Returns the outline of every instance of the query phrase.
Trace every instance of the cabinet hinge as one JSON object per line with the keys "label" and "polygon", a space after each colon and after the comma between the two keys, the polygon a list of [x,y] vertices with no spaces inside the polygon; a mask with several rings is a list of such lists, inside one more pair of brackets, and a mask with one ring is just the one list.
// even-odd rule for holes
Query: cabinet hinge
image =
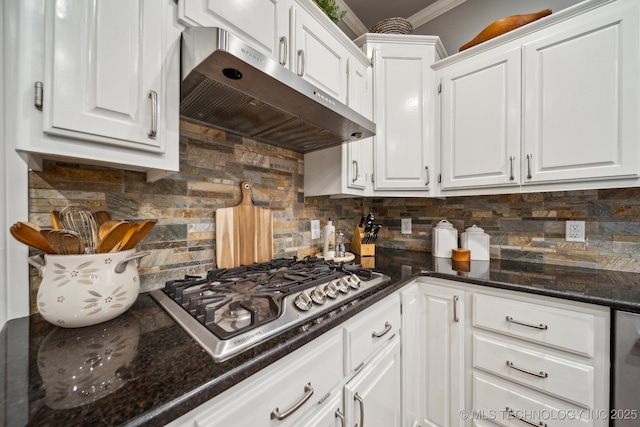
{"label": "cabinet hinge", "polygon": [[441,94],[442,90],[442,84],[440,83],[438,84],[437,93],[440,94]]}
{"label": "cabinet hinge", "polygon": [[442,173],[438,174],[438,183],[440,184],[442,182],[442,178],[441,174]]}
{"label": "cabinet hinge", "polygon": [[35,93],[34,104],[37,109],[41,111],[42,111],[43,105],[43,83],[39,81],[35,82]]}

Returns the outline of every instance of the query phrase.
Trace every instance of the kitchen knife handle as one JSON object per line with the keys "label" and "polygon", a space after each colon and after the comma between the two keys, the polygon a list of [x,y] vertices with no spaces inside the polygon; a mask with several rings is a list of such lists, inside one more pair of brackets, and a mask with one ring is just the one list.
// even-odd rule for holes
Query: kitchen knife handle
{"label": "kitchen knife handle", "polygon": [[151,100],[151,127],[147,134],[150,139],[156,139],[157,133],[158,106],[157,93],[156,91],[150,90],[147,97]]}
{"label": "kitchen knife handle", "polygon": [[510,156],[509,158],[510,164],[510,181],[512,181],[515,179],[514,174],[514,161],[515,157],[514,156]]}
{"label": "kitchen knife handle", "polygon": [[531,162],[532,156],[531,154],[527,154],[526,156],[527,160],[527,169],[528,167],[527,179],[532,179],[531,166]]}
{"label": "kitchen knife handle", "polygon": [[361,218],[359,225],[359,227],[363,227],[364,223],[365,223],[366,217],[364,214]]}
{"label": "kitchen knife handle", "polygon": [[281,414],[277,406],[271,413],[271,419],[283,420],[291,415],[296,411],[310,399],[314,392],[314,389],[309,382],[304,388],[304,394],[302,398],[293,406],[288,410],[285,411]]}
{"label": "kitchen knife handle", "polygon": [[287,63],[288,59],[288,47],[287,38],[284,36],[282,36],[279,41],[279,52],[278,57],[279,59],[279,63],[284,66]]}
{"label": "kitchen knife handle", "polygon": [[301,77],[303,77],[305,73],[305,54],[303,50],[301,49],[300,51],[299,49],[297,53],[298,57],[298,61],[297,63],[298,67],[298,72],[297,74]]}
{"label": "kitchen knife handle", "polygon": [[354,176],[352,180],[352,182],[355,182],[359,177],[359,171],[358,162],[355,160],[353,160],[352,163],[354,167]]}

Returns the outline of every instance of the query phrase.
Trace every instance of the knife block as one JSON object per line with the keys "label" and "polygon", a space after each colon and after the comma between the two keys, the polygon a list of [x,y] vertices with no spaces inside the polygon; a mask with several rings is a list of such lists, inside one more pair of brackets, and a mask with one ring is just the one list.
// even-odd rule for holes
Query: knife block
{"label": "knife block", "polygon": [[363,227],[356,226],[353,237],[351,241],[350,248],[352,252],[357,254],[361,256],[375,256],[375,244],[367,244],[361,243],[365,235]]}

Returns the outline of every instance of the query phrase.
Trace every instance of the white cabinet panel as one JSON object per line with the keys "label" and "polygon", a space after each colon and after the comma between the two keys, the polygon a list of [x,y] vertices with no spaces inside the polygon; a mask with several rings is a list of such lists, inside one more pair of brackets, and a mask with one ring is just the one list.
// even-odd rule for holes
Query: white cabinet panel
{"label": "white cabinet panel", "polygon": [[639,23],[640,7],[636,2],[630,3],[616,2],[540,33],[540,39],[524,45],[524,147],[529,172],[525,177],[528,182],[589,179],[620,176],[638,176],[639,103],[638,76],[640,59],[638,41],[640,37]]}
{"label": "white cabinet panel", "polygon": [[345,424],[341,421],[341,417],[344,418],[343,399],[343,395],[341,390],[337,390],[332,392],[330,396],[322,403],[322,407],[308,419],[301,423],[298,427],[345,427]]}
{"label": "white cabinet panel", "polygon": [[520,152],[520,78],[521,72],[520,49],[516,48],[506,52],[490,53],[467,62],[456,63],[441,73],[442,94],[442,190],[464,187],[496,185],[517,185],[521,182],[519,178]]}

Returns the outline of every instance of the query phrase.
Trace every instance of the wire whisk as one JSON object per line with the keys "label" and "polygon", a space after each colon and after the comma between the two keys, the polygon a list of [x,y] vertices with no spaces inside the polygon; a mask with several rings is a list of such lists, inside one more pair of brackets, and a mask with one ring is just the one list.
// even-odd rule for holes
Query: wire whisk
{"label": "wire whisk", "polygon": [[91,211],[86,206],[80,205],[68,205],[60,211],[60,220],[64,228],[70,230],[77,232],[86,243],[84,254],[92,254],[96,253],[96,248],[98,240],[98,229],[96,221]]}

